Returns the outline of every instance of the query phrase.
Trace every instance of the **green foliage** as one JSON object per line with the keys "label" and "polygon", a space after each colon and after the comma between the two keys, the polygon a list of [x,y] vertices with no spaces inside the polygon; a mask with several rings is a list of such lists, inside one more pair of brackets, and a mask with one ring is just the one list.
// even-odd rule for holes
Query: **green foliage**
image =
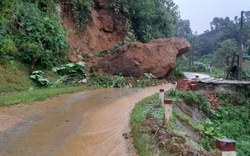
{"label": "green foliage", "polygon": [[43,72],[39,70],[37,71],[33,71],[30,76],[30,80],[31,79],[38,83],[39,86],[49,86],[53,83],[49,80],[50,79],[44,78],[44,72]]}
{"label": "green foliage", "polygon": [[152,149],[154,150],[158,148],[159,147],[155,146],[157,144],[152,143],[152,138],[146,137],[144,136],[142,124],[146,121],[146,116],[149,112],[153,112],[153,114],[156,114],[156,112],[160,112],[163,117],[163,109],[157,104],[159,104],[156,99],[158,98],[158,94],[154,94],[156,95],[153,95],[144,99],[136,104],[131,114],[130,125],[131,125],[131,129],[134,141],[134,145],[137,150],[139,156],[147,156],[152,155]]}
{"label": "green foliage", "polygon": [[[195,35],[190,39],[193,49],[198,52],[194,54],[193,58],[194,62],[205,56],[213,55],[213,57],[208,59],[210,60],[208,61],[212,61],[212,65],[216,67],[221,69],[225,69],[226,65],[226,57],[232,55],[234,51],[238,54],[240,49],[240,36],[239,32],[240,28],[240,22],[241,18],[235,16],[235,18],[231,20],[227,17],[223,18],[221,17],[216,17],[212,20],[210,24],[211,26],[211,30],[206,30],[203,34],[199,35]],[[243,15],[243,23],[242,32],[243,32],[242,36],[243,52],[247,53],[250,42],[249,37],[250,39],[250,26],[249,13],[250,11],[245,11]],[[248,66],[243,66],[243,68],[248,68]],[[192,61],[192,58],[190,58],[190,61]]]}
{"label": "green foliage", "polygon": [[203,126],[201,123],[199,123],[195,122],[190,119],[190,117],[189,117],[183,113],[177,112],[179,111],[174,110],[173,113],[174,116],[177,117],[180,121],[185,123],[191,126],[193,129],[201,134],[203,134],[205,130],[204,124]]}
{"label": "green foliage", "polygon": [[178,22],[178,24],[175,30],[175,36],[178,37],[187,37],[191,35],[192,35],[192,31],[190,27],[190,22],[191,21],[187,20],[180,19]]}
{"label": "green foliage", "polygon": [[94,65],[90,67],[90,72],[94,74],[96,74],[96,72],[101,68],[97,65]]}
{"label": "green foliage", "polygon": [[66,33],[59,22],[58,16],[58,12],[52,11],[50,10],[55,10],[56,6],[54,1],[52,0],[35,1],[31,0],[24,1],[16,0],[12,3],[7,0],[3,2],[2,10],[1,11],[3,15],[0,19],[0,44],[1,42],[0,51],[0,60],[6,60],[6,58],[14,58],[31,65],[32,68],[50,68],[61,64],[67,62],[66,54],[66,50],[70,48],[66,41]]}
{"label": "green foliage", "polygon": [[249,151],[249,142],[246,140],[249,140],[250,131],[248,127],[250,123],[249,101],[242,96],[239,95],[217,94],[217,96],[220,100],[220,107],[216,110],[211,110],[208,106],[204,107],[204,106],[199,108],[212,120],[210,121],[204,121],[203,123],[205,130],[203,138],[203,142],[204,146],[208,149],[214,149],[215,141],[216,139],[225,137],[228,138],[233,139],[237,141],[237,152],[241,153],[241,155],[246,155]]}
{"label": "green foliage", "polygon": [[87,87],[82,87],[82,86],[80,87],[70,87],[52,88],[47,88],[36,90],[28,91],[20,92],[15,94],[9,93],[11,94],[0,95],[0,106],[8,106],[17,104],[22,103],[29,103],[35,101],[41,101],[54,96],[65,93],[71,93],[79,91],[82,91],[87,89],[91,89],[92,87],[91,88]]}
{"label": "green foliage", "polygon": [[56,65],[59,65],[66,61],[66,55],[65,50],[70,47],[66,44],[66,39],[65,32],[59,22],[53,19],[48,16],[44,16],[44,15],[38,8],[35,4],[28,4],[23,3],[20,7],[19,14],[18,13],[19,23],[18,21],[19,27],[18,35],[19,39],[15,41],[19,44],[18,48],[21,56],[25,62],[32,62],[32,65],[40,65],[45,68],[50,68]]}
{"label": "green foliage", "polygon": [[213,68],[211,74],[210,72],[210,76],[214,77],[215,78],[221,78],[225,77],[225,71],[219,69]]}
{"label": "green foliage", "polygon": [[61,84],[69,84],[69,83],[73,84],[87,78],[84,68],[87,64],[86,64],[83,62],[78,62],[74,63],[70,63],[63,65],[59,67],[55,67],[52,69],[53,73],[59,75],[56,77],[52,77],[49,75],[40,70],[34,71],[30,74],[30,79],[34,80],[39,86],[48,87],[56,87]]}
{"label": "green foliage", "polygon": [[186,77],[183,72],[182,70],[183,69],[179,67],[175,67],[173,71],[173,75],[177,78],[185,78]]}
{"label": "green foliage", "polygon": [[144,80],[138,80],[140,79],[136,80],[136,83],[132,86],[139,88],[145,88],[147,86],[147,82]]}
{"label": "green foliage", "polygon": [[85,66],[86,68],[87,64],[83,62],[77,62],[75,63],[70,63],[63,65],[59,67],[54,67],[52,70],[58,74],[58,75],[63,76],[67,75],[68,76],[73,76],[79,78],[79,79],[86,78],[86,76],[84,68]]}
{"label": "green foliage", "polygon": [[28,77],[28,69],[26,66],[22,65],[19,63],[12,60],[2,65],[0,63],[0,92],[7,92],[20,91],[27,90],[31,87],[34,87],[35,85]]}
{"label": "green foliage", "polygon": [[177,58],[175,68],[178,68],[182,70],[187,71],[189,67],[188,64],[189,63],[187,57],[184,55],[181,56]]}
{"label": "green foliage", "polygon": [[219,49],[218,47],[214,53],[213,64],[213,65],[217,67],[225,67],[226,65],[226,57],[228,56],[232,56],[233,52],[235,52],[237,47],[237,42],[233,39],[228,39],[226,40],[225,40],[219,43]]}
{"label": "green foliage", "polygon": [[119,87],[120,88],[124,87],[127,83],[124,77],[120,75],[110,76],[100,75],[96,75],[92,77],[91,77],[89,81],[88,80],[88,85],[93,86],[93,85],[95,86],[99,86],[107,88]]}
{"label": "green foliage", "polygon": [[156,78],[157,77],[150,73],[144,73],[144,74],[143,78],[139,79],[136,80],[135,84],[131,85],[134,87],[143,88],[147,86],[151,86],[152,84],[152,86],[157,85]]}
{"label": "green foliage", "polygon": [[198,105],[198,106],[204,102],[205,100],[206,102],[205,97],[202,96],[197,92],[190,91],[184,92],[177,90],[173,93],[174,92],[170,92],[169,96],[170,95],[172,97],[177,97],[183,99],[185,103],[191,106],[193,106]]}
{"label": "green foliage", "polygon": [[92,20],[91,13],[91,8],[94,4],[92,0],[72,0],[73,7],[74,17],[75,18],[78,29],[80,29],[84,28],[86,24]]}
{"label": "green foliage", "polygon": [[134,31],[135,35],[137,39],[143,42],[147,42],[153,39],[158,38],[169,37],[173,35],[175,26],[177,23],[179,15],[178,10],[177,12],[178,6],[171,0],[165,0],[161,1],[157,0],[146,0],[142,1],[124,0],[111,0],[111,6],[115,11],[117,13],[122,15],[127,18],[130,22]]}
{"label": "green foliage", "polygon": [[130,38],[126,37],[125,36],[124,40],[114,45],[114,47],[108,50],[105,50],[98,53],[97,56],[102,57],[106,55],[115,53],[116,52],[122,47],[128,45],[132,43],[132,40]]}

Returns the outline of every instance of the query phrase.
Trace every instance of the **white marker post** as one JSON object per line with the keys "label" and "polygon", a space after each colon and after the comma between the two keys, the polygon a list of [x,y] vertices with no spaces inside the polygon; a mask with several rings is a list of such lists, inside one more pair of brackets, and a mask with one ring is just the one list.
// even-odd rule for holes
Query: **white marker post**
{"label": "white marker post", "polygon": [[171,85],[171,91],[175,91],[177,86],[177,82],[172,82]]}
{"label": "white marker post", "polygon": [[160,89],[159,92],[159,102],[163,107],[164,105],[164,89]]}
{"label": "white marker post", "polygon": [[234,140],[228,139],[217,139],[216,142],[216,156],[236,156],[236,142]]}
{"label": "white marker post", "polygon": [[164,112],[164,124],[169,123],[171,122],[172,118],[172,100],[170,99],[164,99],[164,105],[165,103]]}
{"label": "white marker post", "polygon": [[199,80],[199,75],[196,75],[195,78],[196,82],[200,81]]}

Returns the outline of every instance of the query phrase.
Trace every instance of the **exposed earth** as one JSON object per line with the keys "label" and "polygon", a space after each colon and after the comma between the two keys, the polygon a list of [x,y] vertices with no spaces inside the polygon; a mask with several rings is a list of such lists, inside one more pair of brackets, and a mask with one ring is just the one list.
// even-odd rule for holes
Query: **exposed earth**
{"label": "exposed earth", "polygon": [[16,106],[6,107],[0,108],[0,141],[1,147],[0,152],[0,156],[35,156],[54,155],[67,156],[72,155],[76,156],[89,155],[101,156],[106,155],[112,156],[135,155],[134,150],[129,150],[131,147],[122,134],[129,132],[129,119],[130,113],[136,103],[146,97],[158,92],[160,88],[169,89],[169,85],[161,85],[159,86],[142,89],[105,89],[91,90],[73,94],[65,95],[30,105],[24,105],[20,104]]}

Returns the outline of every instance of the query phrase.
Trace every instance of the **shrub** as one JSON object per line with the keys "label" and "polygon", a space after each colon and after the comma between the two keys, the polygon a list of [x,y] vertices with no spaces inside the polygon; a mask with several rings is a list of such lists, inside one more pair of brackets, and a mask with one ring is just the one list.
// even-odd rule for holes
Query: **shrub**
{"label": "shrub", "polygon": [[98,75],[94,75],[96,76],[91,77],[89,81],[88,80],[88,84],[91,86],[93,85],[97,86],[101,86],[107,88],[120,87],[118,88],[124,87],[127,83],[124,77],[120,75],[118,76],[119,75],[112,76]]}
{"label": "shrub", "polygon": [[2,60],[13,57],[25,63],[29,64],[32,68],[49,69],[54,66],[56,66],[67,62],[66,52],[70,47],[66,42],[66,33],[59,22],[58,16],[58,12],[52,11],[48,13],[49,10],[55,9],[56,6],[54,0],[45,0],[39,1],[29,0],[23,1],[19,0],[15,0],[11,2],[4,0],[0,10],[1,14],[0,19],[0,59]]}
{"label": "shrub", "polygon": [[74,17],[76,21],[77,27],[80,29],[84,28],[87,23],[92,20],[91,13],[91,6],[95,5],[94,4],[92,0],[72,0],[73,8]]}

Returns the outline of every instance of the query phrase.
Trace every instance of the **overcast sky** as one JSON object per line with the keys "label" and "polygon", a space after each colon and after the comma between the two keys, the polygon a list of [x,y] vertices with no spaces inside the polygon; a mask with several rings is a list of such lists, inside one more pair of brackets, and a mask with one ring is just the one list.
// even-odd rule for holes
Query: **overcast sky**
{"label": "overcast sky", "polygon": [[197,31],[199,35],[200,34],[204,32],[204,31],[208,29],[210,30],[210,23],[213,19],[215,17],[221,17],[225,18],[227,15],[232,21],[234,18],[236,14],[239,18],[240,16],[240,12],[243,11],[250,11],[250,0],[173,0],[179,7],[180,14],[182,19],[189,19],[191,24],[191,28],[193,32]]}

